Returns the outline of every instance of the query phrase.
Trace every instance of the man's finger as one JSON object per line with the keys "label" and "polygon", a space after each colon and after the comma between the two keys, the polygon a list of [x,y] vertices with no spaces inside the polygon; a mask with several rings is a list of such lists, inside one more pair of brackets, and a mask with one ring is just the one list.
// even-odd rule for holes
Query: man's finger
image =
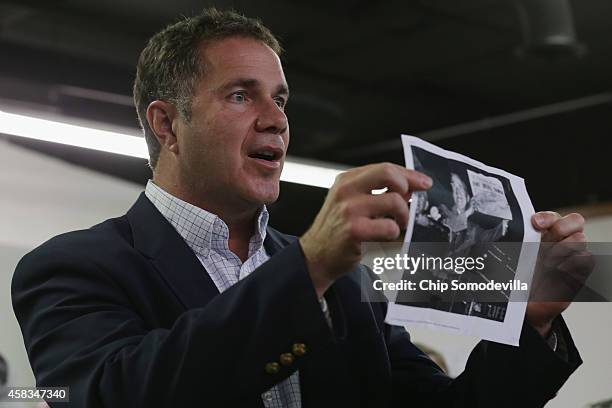
{"label": "man's finger", "polygon": [[542,260],[544,265],[547,267],[556,267],[567,258],[571,256],[584,251],[587,250],[586,238],[583,232],[578,232],[569,236],[558,242],[552,243],[543,243],[542,245],[549,248],[544,252],[545,254]]}
{"label": "man's finger", "polygon": [[550,211],[541,211],[543,212],[538,212],[532,216],[532,224],[536,229],[540,231],[545,230],[549,228],[558,220],[562,218],[561,215],[556,212]]}
{"label": "man's finger", "polygon": [[568,302],[572,301],[577,293],[582,289],[593,269],[594,263],[592,255],[587,251],[581,251],[567,258],[560,264],[546,273],[546,278],[543,285],[539,285],[539,289],[534,299],[549,301],[561,301]]}
{"label": "man's finger", "polygon": [[580,233],[584,231],[584,219],[579,213],[574,213],[567,215],[558,220],[543,233],[542,240],[546,242],[558,242],[576,233]]}
{"label": "man's finger", "polygon": [[390,163],[381,163],[369,166],[368,170],[358,173],[353,181],[356,185],[358,190],[369,193],[373,190],[386,188],[390,191],[399,193],[403,196],[407,195],[409,191],[415,191],[424,190],[430,188],[432,184],[431,178],[420,172],[413,170],[406,169],[405,167]]}
{"label": "man's finger", "polygon": [[567,258],[562,264],[560,264],[558,269],[563,273],[575,280],[579,282],[581,286],[583,286],[593,271],[595,264],[595,260],[593,256],[589,251],[585,250],[577,253],[572,256]]}
{"label": "man's finger", "polygon": [[391,241],[397,239],[401,232],[397,222],[388,218],[382,218],[374,219],[363,217],[353,223],[351,227],[351,234],[354,239],[364,242],[371,241]]}
{"label": "man's finger", "polygon": [[370,204],[369,210],[369,216],[373,218],[390,217],[395,220],[401,230],[406,229],[408,223],[409,213],[409,209],[407,201],[398,193],[391,192],[375,196],[369,196],[368,200]]}

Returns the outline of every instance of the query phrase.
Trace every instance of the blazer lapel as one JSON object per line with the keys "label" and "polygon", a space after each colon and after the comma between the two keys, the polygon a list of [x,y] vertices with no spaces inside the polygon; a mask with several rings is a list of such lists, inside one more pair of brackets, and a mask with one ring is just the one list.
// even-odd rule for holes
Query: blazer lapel
{"label": "blazer lapel", "polygon": [[284,234],[283,234],[271,227],[267,227],[266,232],[266,237],[263,244],[266,251],[271,258],[275,253],[279,251],[284,247],[290,244],[298,238]]}
{"label": "blazer lapel", "polygon": [[178,233],[149,200],[143,192],[127,214],[133,233],[134,247],[148,258],[170,287],[182,304],[188,309],[203,307],[220,292],[194,253]]}

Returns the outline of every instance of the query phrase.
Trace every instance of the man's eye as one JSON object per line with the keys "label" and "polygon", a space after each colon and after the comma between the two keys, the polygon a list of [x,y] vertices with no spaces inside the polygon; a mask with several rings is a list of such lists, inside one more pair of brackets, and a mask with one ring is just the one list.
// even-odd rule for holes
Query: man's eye
{"label": "man's eye", "polygon": [[276,104],[280,107],[278,108],[284,109],[286,104],[286,100],[284,98],[280,97],[276,97],[275,100]]}
{"label": "man's eye", "polygon": [[235,92],[230,95],[231,100],[235,102],[241,103],[246,101],[246,96],[245,92],[241,91],[237,92]]}

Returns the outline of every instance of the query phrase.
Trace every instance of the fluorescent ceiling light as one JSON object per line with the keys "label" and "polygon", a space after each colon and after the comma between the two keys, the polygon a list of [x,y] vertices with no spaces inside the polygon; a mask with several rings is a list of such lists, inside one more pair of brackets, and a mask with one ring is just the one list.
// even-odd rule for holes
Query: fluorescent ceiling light
{"label": "fluorescent ceiling light", "polygon": [[[148,159],[148,150],[143,137],[100,129],[93,127],[76,125],[37,117],[0,111],[0,133],[21,137],[90,149],[140,158]],[[281,180],[289,182],[325,188],[331,187],[337,175],[347,169],[329,164],[304,161],[288,157],[285,162]]]}

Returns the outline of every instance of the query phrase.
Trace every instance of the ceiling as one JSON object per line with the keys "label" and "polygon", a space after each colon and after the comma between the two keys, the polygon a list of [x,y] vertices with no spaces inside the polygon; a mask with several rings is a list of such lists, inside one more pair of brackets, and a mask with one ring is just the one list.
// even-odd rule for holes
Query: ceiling
{"label": "ceiling", "polygon": [[[98,1],[72,0],[47,1],[0,1],[0,100],[135,129],[136,115],[131,103],[131,89],[137,57],[149,36],[181,15],[191,15],[207,5],[235,9],[259,18],[279,36],[286,51],[283,60],[292,95],[288,110],[292,133],[290,155],[351,165],[383,161],[403,162],[399,134],[412,134],[524,177],[536,209],[555,208],[612,200],[611,166],[612,100],[612,4],[609,0],[570,1],[577,42],[560,46],[538,46],[536,39],[547,26],[553,29],[568,16],[557,10],[542,11],[558,0],[487,0],[353,1],[287,0],[206,2],[191,0],[116,0]],[[46,143],[12,139],[16,143],[105,173],[144,184],[150,174],[144,161]],[[293,233],[302,233],[326,196],[322,189],[283,183],[281,198],[273,210],[273,224]],[[516,5],[528,2],[544,7],[538,10],[522,10]]]}

